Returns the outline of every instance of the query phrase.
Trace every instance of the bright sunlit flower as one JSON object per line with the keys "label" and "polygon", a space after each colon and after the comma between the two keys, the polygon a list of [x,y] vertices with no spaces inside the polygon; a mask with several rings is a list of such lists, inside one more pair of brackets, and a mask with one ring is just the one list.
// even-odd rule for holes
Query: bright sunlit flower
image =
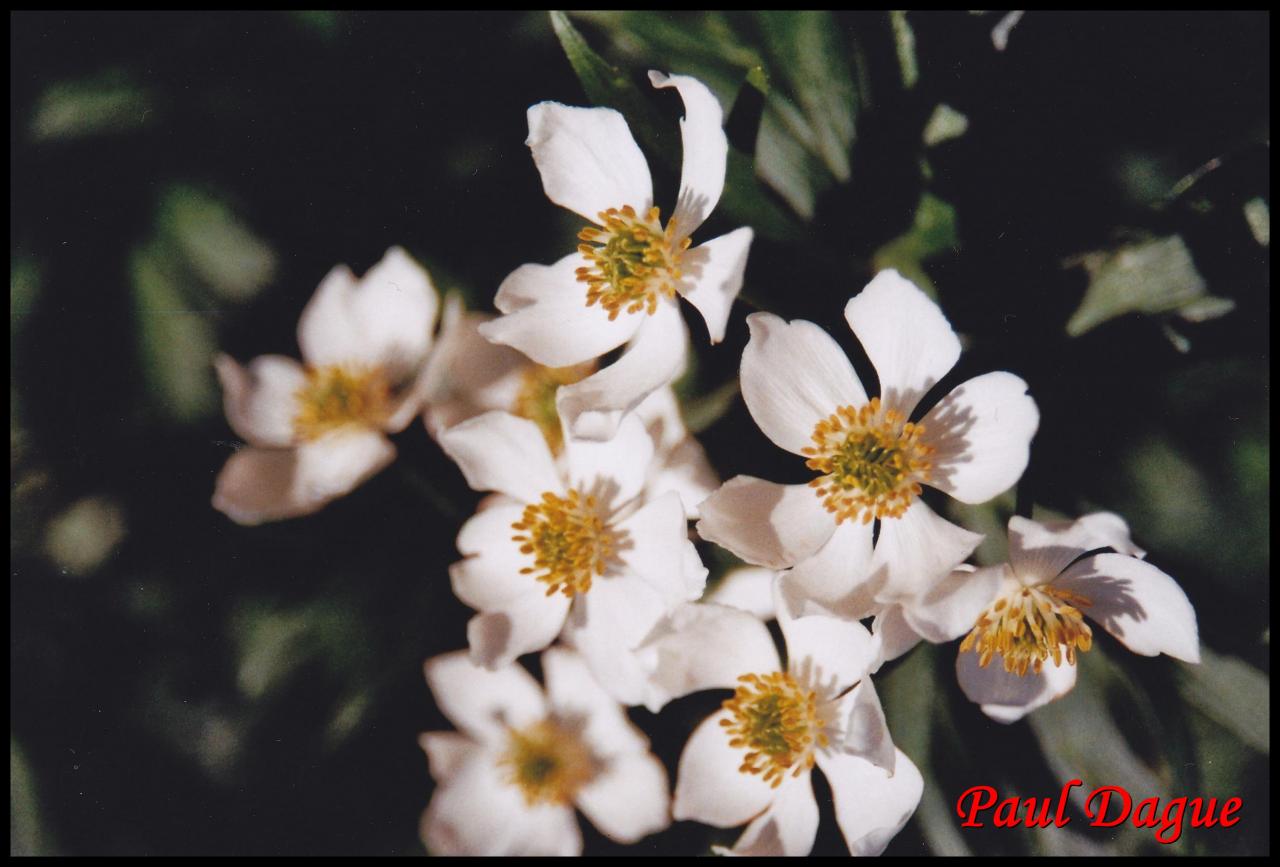
{"label": "bright sunlit flower", "polygon": [[649,752],[647,739],[629,722],[622,708],[599,688],[582,659],[570,649],[551,648],[541,656],[546,692],[517,664],[490,670],[474,665],[463,651],[438,656],[425,662],[426,679],[439,708],[460,731],[424,733],[419,739],[438,787],[422,817],[421,837],[431,855],[527,855],[576,856],[582,852],[582,837],[573,811],[576,806],[602,834],[627,845],[670,825],[667,777],[661,763]]}
{"label": "bright sunlit flower", "polygon": [[682,366],[687,333],[675,297],[679,293],[703,314],[713,344],[723,338],[730,308],[741,287],[752,230],[741,228],[692,248],[691,235],[708,217],[723,192],[728,146],[722,127],[723,112],[715,96],[695,78],[650,72],[655,88],[676,87],[686,107],[681,129],[684,152],[681,185],[674,211],[665,222],[654,202],[649,167],[621,114],[611,109],[571,107],[548,101],[529,108],[529,144],[549,199],[587,219],[577,251],[549,266],[530,264],[518,268],[501,284],[494,302],[503,315],[480,328],[485,338],[516,348],[547,368],[567,368],[589,363],[625,343],[629,347],[616,362],[560,389],[557,402],[572,436],[593,439],[611,438],[622,416],[677,375]]}
{"label": "bright sunlit flower", "polygon": [[[846,305],[845,318],[879,374],[880,396],[869,398],[844,352],[825,330],[804,320],[788,322],[765,312],[748,317],[751,335],[741,363],[741,390],[752,417],[774,444],[801,457],[813,477],[807,484],[782,485],[747,476],[734,477],[702,505],[698,533],[752,563],[776,569],[795,567],[781,579],[787,586],[786,600],[804,614],[810,603],[853,619],[868,616],[886,604],[923,593],[970,554],[982,537],[942,519],[919,498],[925,484],[970,504],[986,501],[1013,485],[1025,469],[1039,414],[1023,380],[1007,372],[988,373],[960,384],[916,422],[912,420],[922,397],[954,366],[961,344],[937,305],[896,271],[884,271]],[[870,569],[852,569],[871,549],[874,520],[880,522]]]}
{"label": "bright sunlit flower", "polygon": [[232,429],[249,444],[230,458],[218,476],[212,505],[240,524],[253,524],[308,514],[350,491],[392,461],[396,450],[386,435],[402,430],[421,409],[422,380],[439,302],[428,274],[400,248],[394,247],[358,282],[347,266],[337,266],[324,278],[301,315],[297,335],[304,363],[277,354],[258,357],[246,368],[224,354],[214,360],[223,389],[225,412]]}
{"label": "bright sunlit flower", "polygon": [[614,696],[625,701],[642,677],[628,661],[630,652],[659,620],[681,603],[700,597],[707,575],[688,536],[685,513],[674,491],[647,502],[642,497],[654,444],[636,417],[626,418],[613,439],[604,443],[567,439],[564,460],[556,462],[537,423],[502,412],[489,412],[441,432],[438,440],[475,490],[497,491],[461,529],[457,548],[468,557],[450,567],[453,590],[462,601],[480,611],[467,626],[473,661],[490,668],[506,665],[520,655],[547,647],[568,624],[570,638]]}

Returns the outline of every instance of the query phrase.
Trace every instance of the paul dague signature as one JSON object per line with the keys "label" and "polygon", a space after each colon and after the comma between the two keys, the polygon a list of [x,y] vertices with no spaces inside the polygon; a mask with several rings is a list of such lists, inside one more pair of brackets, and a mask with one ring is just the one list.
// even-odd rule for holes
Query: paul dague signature
{"label": "paul dague signature", "polygon": [[[1219,810],[1217,798],[1174,798],[1161,808],[1160,800],[1153,796],[1137,802],[1120,786],[1102,786],[1091,791],[1085,801],[1084,810],[1091,827],[1115,827],[1129,820],[1137,828],[1155,828],[1155,839],[1162,844],[1172,844],[1181,838],[1187,819],[1192,827],[1231,827],[1240,821],[1241,797],[1226,798]],[[963,820],[961,827],[984,827],[983,819],[989,812],[993,827],[997,828],[1066,826],[1071,820],[1065,814],[1070,790],[1083,784],[1083,780],[1073,779],[1064,786],[1054,805],[1053,798],[1023,798],[1011,797],[1000,800],[996,788],[989,786],[974,786],[962,793],[957,801],[956,812]]]}

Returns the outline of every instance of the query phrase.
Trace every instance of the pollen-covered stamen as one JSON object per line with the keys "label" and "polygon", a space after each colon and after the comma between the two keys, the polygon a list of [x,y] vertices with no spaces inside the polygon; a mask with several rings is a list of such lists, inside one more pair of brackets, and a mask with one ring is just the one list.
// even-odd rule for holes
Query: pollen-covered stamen
{"label": "pollen-covered stamen", "polygon": [[352,425],[380,428],[391,414],[391,384],[382,368],[350,365],[330,365],[306,369],[306,382],[294,393],[298,407],[292,423],[297,436],[305,440],[315,439],[337,428]]}
{"label": "pollen-covered stamen", "polygon": [[801,450],[809,457],[805,466],[823,474],[810,482],[838,523],[859,517],[864,524],[876,519],[901,516],[921,490],[921,484],[930,477],[934,448],[922,442],[923,426],[909,422],[896,410],[883,408],[878,397],[861,407],[843,406],[816,424],[812,436],[814,445]]}
{"label": "pollen-covered stamen", "polygon": [[533,565],[521,569],[521,573],[535,575],[536,580],[547,584],[546,595],[551,596],[558,591],[569,597],[589,591],[595,577],[602,576],[615,547],[614,533],[606,524],[599,512],[596,498],[570,489],[564,497],[546,491],[538,503],[527,505],[520,520],[511,526],[522,533],[511,538],[520,545],[521,553],[533,556]]}
{"label": "pollen-covered stamen", "polygon": [[549,718],[522,729],[509,731],[507,748],[499,759],[499,764],[507,773],[508,782],[519,787],[529,807],[541,804],[570,804],[581,787],[592,780],[597,772],[597,764],[577,733],[555,719]]}
{"label": "pollen-covered stamen", "polygon": [[599,303],[613,321],[621,313],[656,312],[660,295],[673,299],[681,274],[680,265],[683,253],[690,246],[690,238],[677,238],[675,217],[663,228],[658,207],[651,208],[642,216],[628,205],[601,212],[598,216],[601,226],[587,226],[577,235],[582,242],[577,249],[590,263],[577,269],[577,280],[587,284],[587,307]]}
{"label": "pollen-covered stamen", "polygon": [[520,388],[510,410],[515,414],[533,421],[537,424],[553,453],[558,455],[563,447],[563,437],[560,420],[555,400],[559,386],[578,382],[595,372],[597,368],[595,360],[579,365],[557,368],[530,365],[522,374]]}
{"label": "pollen-covered stamen", "polygon": [[986,667],[997,652],[1002,656],[1005,670],[1023,677],[1029,669],[1039,674],[1046,659],[1052,658],[1059,667],[1064,657],[1068,664],[1075,664],[1077,652],[1086,652],[1091,648],[1092,634],[1080,610],[1092,604],[1088,598],[1068,590],[1047,585],[1019,588],[1001,596],[981,616],[960,647],[961,652],[972,650],[979,655],[979,666]]}
{"label": "pollen-covered stamen", "polygon": [[720,721],[730,739],[730,747],[746,749],[746,753],[739,768],[742,773],[759,775],[774,788],[780,785],[789,770],[794,777],[814,766],[816,749],[828,746],[823,720],[819,718],[816,692],[801,688],[789,673],[774,672],[762,675],[752,674],[741,676],[734,696],[724,702],[723,707],[733,715]]}

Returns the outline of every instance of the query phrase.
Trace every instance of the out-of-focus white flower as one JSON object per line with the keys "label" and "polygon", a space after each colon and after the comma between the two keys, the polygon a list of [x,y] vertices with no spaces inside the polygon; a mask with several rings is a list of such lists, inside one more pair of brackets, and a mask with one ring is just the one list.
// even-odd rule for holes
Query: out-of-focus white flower
{"label": "out-of-focus white flower", "polygon": [[680,192],[671,219],[664,225],[655,206],[649,168],[622,115],[612,109],[572,107],[548,101],[529,108],[529,145],[549,199],[591,221],[581,233],[578,250],[550,266],[527,264],[517,269],[501,284],[494,302],[503,315],[480,327],[485,338],[516,348],[546,367],[559,368],[587,363],[626,343],[629,348],[615,363],[559,390],[557,404],[573,437],[610,439],[622,416],[679,373],[687,334],[674,296],[682,295],[702,313],[713,343],[722,340],[731,305],[741,287],[752,230],[744,227],[690,249],[690,236],[707,218],[723,192],[728,145],[722,126],[723,111],[714,95],[694,77],[649,73],[655,88],[675,87],[685,104],[682,122],[683,164]]}
{"label": "out-of-focus white flower", "polygon": [[600,689],[577,653],[554,647],[541,656],[546,692],[519,664],[488,670],[474,665],[464,652],[448,653],[425,662],[426,679],[439,708],[460,731],[424,733],[419,739],[438,787],[422,817],[421,838],[432,855],[529,855],[574,856],[581,854],[582,840],[573,810],[576,805],[605,836],[627,845],[670,825],[667,777],[661,763],[649,752],[647,739],[630,723],[621,707]]}
{"label": "out-of-focus white flower", "polygon": [[786,641],[787,665],[783,667],[765,623],[747,611],[702,602],[681,607],[661,626],[639,651],[651,671],[649,706],[654,711],[670,700],[702,689],[733,688],[736,694],[694,730],[680,758],[673,808],[675,820],[690,819],[725,828],[750,823],[728,855],[805,855],[811,851],[818,825],[818,808],[810,781],[815,765],[825,774],[834,795],[836,819],[852,854],[879,854],[908,820],[918,804],[924,783],[912,762],[893,745],[869,673],[876,658],[875,641],[861,624],[820,615],[791,618],[779,608],[779,621]]}
{"label": "out-of-focus white flower", "polygon": [[249,444],[230,458],[218,476],[212,505],[239,523],[249,525],[308,514],[347,493],[393,460],[396,450],[386,435],[403,429],[421,409],[422,376],[438,308],[438,297],[427,273],[399,247],[394,247],[358,281],[344,264],[333,268],[320,284],[301,315],[297,335],[304,363],[279,355],[258,356],[246,368],[224,354],[214,361],[224,392],[225,415],[234,431]]}
{"label": "out-of-focus white flower", "polygon": [[643,679],[629,655],[660,619],[683,602],[700,597],[707,575],[688,536],[685,513],[674,491],[645,503],[641,497],[653,452],[653,441],[635,416],[625,419],[612,441],[596,442],[566,439],[564,459],[557,463],[536,423],[504,412],[489,412],[442,431],[438,441],[475,490],[496,492],[460,530],[457,548],[468,557],[450,567],[453,590],[461,600],[479,611],[467,628],[473,661],[490,668],[506,665],[520,655],[547,647],[568,623],[569,637],[613,695],[627,703]]}
{"label": "out-of-focus white flower", "polygon": [[926,597],[888,610],[878,618],[877,630],[882,636],[886,659],[905,651],[919,638],[941,643],[966,634],[957,659],[958,680],[966,695],[997,721],[1012,722],[1068,692],[1075,685],[1077,655],[1092,648],[1092,633],[1085,616],[1103,627],[1133,652],[1153,657],[1162,653],[1190,663],[1200,662],[1196,614],[1184,592],[1170,576],[1142,559],[1146,553],[1132,543],[1124,519],[1110,513],[1094,513],[1072,522],[1041,523],[1015,516],[1009,520],[1009,564],[955,572]]}
{"label": "out-of-focus white flower", "polygon": [[[439,338],[431,360],[435,385],[424,411],[424,422],[433,436],[458,423],[488,411],[501,410],[536,422],[557,460],[563,458],[564,438],[555,400],[560,388],[580,381],[598,369],[595,360],[564,368],[545,368],[512,348],[484,340],[477,328],[495,317],[489,314],[462,311],[459,306],[447,302]],[[673,389],[666,384],[646,397],[633,411],[653,439],[654,456],[645,487],[645,499],[654,499],[672,490],[679,494],[690,519],[697,518],[696,506],[718,486],[719,480],[696,439],[687,431]]]}
{"label": "out-of-focus white flower", "polygon": [[[885,604],[924,594],[970,554],[982,537],[942,519],[919,498],[922,484],[935,487],[968,504],[986,501],[1015,483],[1025,468],[1039,413],[1022,379],[1007,372],[987,373],[959,385],[917,422],[909,421],[923,396],[952,368],[960,354],[960,343],[938,306],[896,271],[884,271],[845,306],[845,318],[877,369],[881,395],[870,400],[844,352],[822,328],[803,320],[788,322],[765,312],[748,317],[751,335],[741,363],[741,389],[748,408],[762,431],[778,446],[805,459],[805,466],[819,474],[806,485],[782,485],[747,476],[734,477],[700,506],[699,534],[752,563],[778,569],[796,567],[780,579],[786,587],[785,599],[799,615],[811,607],[855,618],[869,616]],[[879,519],[880,527],[869,569],[854,569],[872,550],[872,519]]]}

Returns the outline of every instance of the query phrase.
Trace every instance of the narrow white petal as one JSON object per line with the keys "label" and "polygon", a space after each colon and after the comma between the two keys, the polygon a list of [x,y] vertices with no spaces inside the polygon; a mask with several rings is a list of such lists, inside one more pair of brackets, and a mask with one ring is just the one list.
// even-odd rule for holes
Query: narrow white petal
{"label": "narrow white petal", "polygon": [[545,439],[535,423],[508,413],[494,411],[472,418],[441,433],[438,439],[442,450],[458,464],[469,485],[477,491],[498,491],[525,503],[537,503],[545,491],[562,494],[564,489]]}
{"label": "narrow white petal", "polygon": [[621,705],[608,694],[592,674],[588,665],[579,653],[564,647],[551,647],[541,657],[547,696],[555,714],[562,719],[581,722],[583,739],[596,757],[605,758],[625,754],[646,754],[649,741],[628,719]]}
{"label": "narrow white petal", "polygon": [[788,776],[778,789],[774,799],[766,811],[752,821],[731,850],[713,847],[718,855],[797,857],[808,855],[812,851],[819,823],[819,812],[812,786],[811,774],[806,772],[795,778]]}
{"label": "narrow white petal", "polygon": [[877,597],[883,602],[891,602],[925,594],[971,554],[983,538],[983,534],[973,533],[940,517],[918,497],[901,517],[882,520],[871,569],[876,578],[884,581]]}
{"label": "narrow white petal", "polygon": [[419,736],[419,744],[427,756],[430,775],[439,784],[444,784],[456,774],[460,768],[478,752],[483,749],[478,743],[459,732],[426,732]]}
{"label": "narrow white petal", "polygon": [[577,805],[597,829],[616,842],[627,844],[633,843],[648,835],[664,829],[670,825],[670,798],[666,772],[661,762],[648,752],[614,756],[600,775],[580,791],[577,798]]}
{"label": "narrow white petal", "polygon": [[246,369],[226,354],[218,354],[214,363],[223,390],[224,410],[229,423],[238,436],[254,446],[284,448],[295,444],[294,421],[298,408],[297,393],[305,385],[306,377],[302,366],[294,360],[283,356],[271,355],[256,357]]}
{"label": "narrow white petal", "polygon": [[727,549],[747,562],[776,569],[788,568],[812,556],[831,538],[836,528],[834,518],[824,509],[820,499],[808,485],[783,485],[743,475],[730,480],[699,506],[701,516],[696,531],[704,539]]}
{"label": "narrow white petal", "polygon": [[1076,682],[1076,666],[1064,662],[1061,666],[1055,665],[1051,659],[1046,661],[1039,675],[1029,669],[1024,676],[1006,672],[1001,657],[996,655],[985,668],[979,665],[979,654],[972,652],[958,653],[957,664],[957,677],[962,690],[970,700],[980,705],[984,713],[999,722],[1012,723],[1034,710],[1058,698],[1071,690]]}
{"label": "narrow white petal", "polygon": [[1101,625],[1133,652],[1148,656],[1165,654],[1186,662],[1198,663],[1200,659],[1197,621],[1195,611],[1185,593],[1173,578],[1147,562],[1119,554],[1105,553],[1092,556],[1068,568],[1052,585],[1084,595],[1093,604],[1083,609],[1087,616]]}
{"label": "narrow white petal", "polygon": [[572,107],[553,102],[542,102],[528,108],[529,133],[526,143],[530,148],[548,198],[592,221],[597,221],[599,212],[628,205],[641,213],[652,206],[652,182],[647,163],[621,114],[611,109]]}
{"label": "narrow white petal", "polygon": [[753,236],[752,229],[744,227],[711,240],[686,252],[681,264],[682,277],[677,287],[681,295],[701,313],[706,323],[711,344],[723,341],[732,305],[743,285],[748,252]]}
{"label": "narrow white petal", "polygon": [[923,778],[906,754],[897,751],[894,773],[890,776],[881,768],[860,758],[820,752],[817,760],[832,789],[837,822],[851,854],[857,856],[880,855],[914,813],[923,792]]}
{"label": "narrow white petal", "polygon": [[488,610],[499,608],[541,586],[531,574],[521,574],[520,569],[533,565],[533,556],[520,553],[518,544],[511,539],[516,532],[512,525],[521,519],[523,507],[504,499],[502,503],[479,511],[462,526],[457,539],[457,548],[467,558],[451,565],[449,571],[453,591],[462,602],[475,609]]}
{"label": "narrow white petal", "polygon": [[972,379],[958,386],[923,417],[924,441],[935,448],[932,474],[927,483],[967,503],[985,502],[1016,484],[1028,462],[1030,442],[1038,427],[1039,412],[1022,379],[1008,372],[993,372]]}
{"label": "narrow white petal", "polygon": [[970,631],[983,611],[994,602],[1001,588],[1012,575],[1007,564],[976,569],[962,564],[939,583],[919,596],[902,602],[902,614],[914,632],[932,643],[944,643],[964,635]]}
{"label": "narrow white petal", "polygon": [[658,593],[669,610],[683,602],[700,598],[705,581],[705,569],[703,573],[703,585],[692,589],[686,584],[687,524],[679,497],[672,493],[648,503],[629,517],[615,525],[619,548],[618,553],[623,569],[644,581]]}
{"label": "narrow white petal", "polygon": [[911,282],[892,269],[881,272],[856,296],[847,303],[845,310],[846,321],[862,344],[876,370],[880,383],[880,395],[884,404],[909,416],[923,395],[953,367],[960,355],[960,342],[939,307]]}
{"label": "narrow white petal", "polygon": [[869,568],[872,552],[872,526],[854,521],[847,521],[836,526],[830,539],[813,555],[780,576],[779,587],[782,603],[793,617],[811,613],[834,613],[850,619],[860,619],[880,608],[874,597],[875,588]]}
{"label": "narrow white petal", "polygon": [[876,645],[870,632],[861,623],[820,615],[812,615],[791,619],[780,609],[779,620],[786,642],[789,672],[801,683],[815,690],[820,698],[833,698],[864,678],[875,661]]}
{"label": "narrow white petal", "polygon": [[530,674],[517,664],[490,671],[476,665],[469,659],[466,651],[455,651],[428,659],[423,666],[428,686],[441,712],[463,732],[479,742],[501,748],[506,742],[508,728],[530,725],[546,717],[547,709],[542,690]]}
{"label": "narrow white petal", "polygon": [[724,187],[728,150],[727,138],[723,130],[723,111],[715,95],[701,82],[691,76],[666,74],[651,70],[648,77],[655,88],[676,87],[685,106],[685,115],[680,122],[683,150],[683,162],[680,192],[674,214],[678,237],[684,238],[693,232],[704,222],[719,200]]}
{"label": "narrow white petal", "polygon": [[738,771],[745,751],[728,746],[730,739],[720,721],[731,717],[727,711],[720,710],[705,720],[694,730],[680,757],[672,809],[676,821],[693,820],[723,828],[740,826],[766,809],[772,802],[777,792],[758,776]]}
{"label": "narrow white petal", "polygon": [[637,497],[643,490],[653,457],[653,443],[640,420],[632,415],[622,419],[614,438],[604,441],[592,441],[565,437],[564,451],[567,459],[570,484],[577,490],[594,495],[604,509],[616,509]]}
{"label": "narrow white petal", "polygon": [[562,631],[569,611],[570,600],[560,593],[547,596],[541,584],[536,584],[528,593],[516,597],[503,605],[476,615],[466,625],[472,661],[488,669],[509,665],[518,657],[526,653],[539,651],[550,645]]}
{"label": "narrow white petal", "polygon": [[747,317],[750,337],[742,356],[740,376],[741,390],[748,409],[763,433],[779,447],[798,455],[811,445],[815,425],[844,405],[859,406],[867,403],[866,393],[846,355],[832,337],[820,327],[805,320],[786,321],[769,313],[755,313]]}
{"label": "narrow white petal", "polygon": [[1038,584],[1051,582],[1072,562],[1088,551],[1110,547],[1123,554],[1141,557],[1146,553],[1135,546],[1130,539],[1127,525],[1122,518],[1112,513],[1093,513],[1074,521],[1038,522],[1018,516],[1011,517],[1008,524],[1009,562],[1015,574],[1025,583]]}
{"label": "narrow white petal", "polygon": [[761,567],[741,567],[728,572],[716,587],[706,596],[705,601],[738,609],[752,614],[764,622],[775,618],[775,607],[773,586],[778,574],[773,570]]}

